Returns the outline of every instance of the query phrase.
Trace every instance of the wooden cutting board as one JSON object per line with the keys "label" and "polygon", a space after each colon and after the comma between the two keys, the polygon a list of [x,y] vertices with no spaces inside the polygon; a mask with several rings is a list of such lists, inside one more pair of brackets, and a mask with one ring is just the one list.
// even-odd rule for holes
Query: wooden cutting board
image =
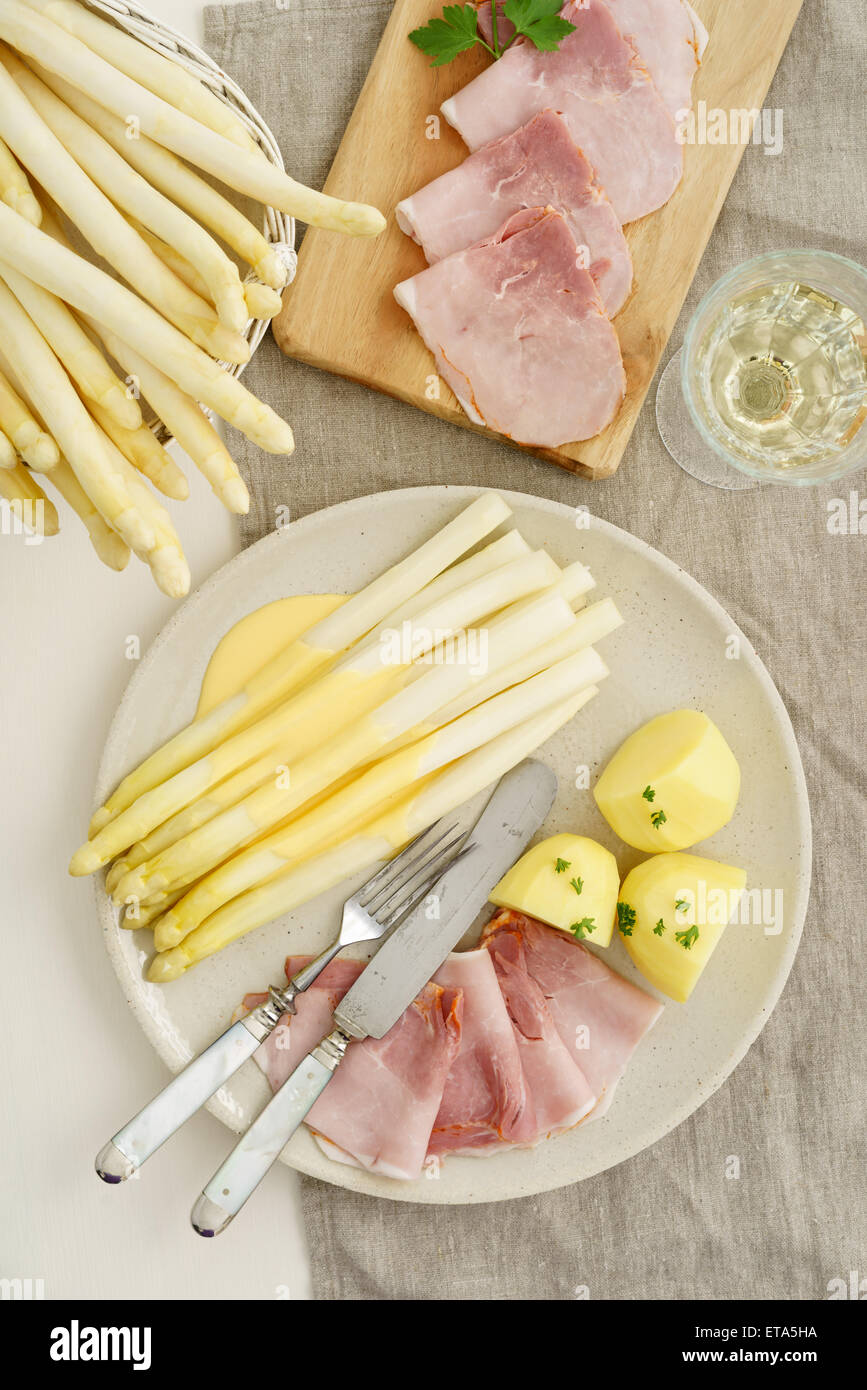
{"label": "wooden cutting board", "polygon": [[[468,149],[439,113],[440,104],[482,70],[488,60],[480,49],[436,70],[406,36],[440,10],[439,0],[397,0],[325,186],[325,192],[373,203],[388,215],[388,227],[376,240],[353,240],[314,228],[307,231],[300,251],[298,273],[273,328],[279,346],[291,356],[402,399],[452,422],[474,429],[448,386],[437,376],[433,358],[391,293],[395,284],[425,268],[422,250],[399,230],[393,215],[395,204],[464,159]],[[745,148],[744,143],[686,145],[684,178],[668,205],[626,229],[636,275],[632,296],[615,320],[627,374],[627,395],[617,417],[603,433],[584,443],[529,451],[591,478],[609,477],[616,470]],[[693,0],[711,36],[693,88],[695,103],[725,110],[761,108],[803,0],[775,0],[770,6],[751,0]]]}

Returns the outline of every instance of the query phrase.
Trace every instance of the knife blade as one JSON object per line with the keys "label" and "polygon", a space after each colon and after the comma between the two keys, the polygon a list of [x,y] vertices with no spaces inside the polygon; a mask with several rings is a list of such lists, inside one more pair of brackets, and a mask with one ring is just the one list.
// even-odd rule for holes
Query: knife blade
{"label": "knife blade", "polygon": [[552,806],[558,782],[554,773],[542,763],[528,759],[503,777],[471,832],[466,847],[470,852],[446,872],[435,891],[438,920],[431,920],[429,904],[423,904],[384,940],[378,951],[335,1010],[333,1017],[336,1026],[354,1039],[380,1038],[389,1030],[458,943],[488,899],[488,893],[520,855]]}
{"label": "knife blade", "polygon": [[556,774],[539,762],[530,758],[502,777],[455,860],[431,891],[438,897],[438,917],[432,921],[427,900],[414,910],[390,933],[333,1014],[334,1029],[304,1058],[264,1108],[200,1194],[190,1214],[194,1230],[209,1238],[222,1232],[249,1198],[328,1084],[353,1041],[386,1034],[459,941],[486,902],[489,892],[527,845],[553,803],[557,785]]}

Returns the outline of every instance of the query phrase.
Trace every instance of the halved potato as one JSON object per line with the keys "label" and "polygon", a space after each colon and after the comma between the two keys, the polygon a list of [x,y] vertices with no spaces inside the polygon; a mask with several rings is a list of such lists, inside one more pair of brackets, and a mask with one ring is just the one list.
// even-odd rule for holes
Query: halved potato
{"label": "halved potato", "polygon": [[730,919],[734,916],[747,879],[744,870],[696,855],[673,853],[654,856],[634,868],[623,881],[617,905],[618,927],[628,954],[650,983],[680,1003],[688,999]]}
{"label": "halved potato", "polygon": [[613,854],[593,839],[574,834],[563,833],[542,841],[524,854],[492,890],[489,898],[495,905],[513,909],[603,947],[608,946],[612,937],[619,886],[619,870]]}
{"label": "halved potato", "polygon": [[732,818],[740,791],[740,770],[736,758],[716,725],[702,712],[683,709],[656,717],[628,737],[611,759],[593,789],[597,805],[612,829],[630,846],[650,853],[678,851],[689,847],[715,833]]}

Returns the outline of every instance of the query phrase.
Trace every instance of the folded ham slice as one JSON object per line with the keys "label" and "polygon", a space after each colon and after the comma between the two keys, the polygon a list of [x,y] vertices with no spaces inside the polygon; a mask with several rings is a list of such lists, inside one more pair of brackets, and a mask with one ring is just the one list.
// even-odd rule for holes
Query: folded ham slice
{"label": "folded ham slice", "polygon": [[516,1039],[490,954],[485,949],[452,954],[433,979],[446,989],[462,991],[463,1007],[460,1047],[447,1077],[441,1103],[428,1146],[428,1153],[440,1157],[448,1153],[481,1154],[506,1142],[524,1144],[534,1142],[538,1132],[534,1105],[527,1085]]}
{"label": "folded ham slice", "polygon": [[409,313],[436,360],[437,367],[471,419],[521,443],[549,447],[593,437],[611,421],[623,398],[626,381],[618,341],[590,273],[581,267],[578,247],[562,215],[551,208],[516,213],[495,236],[437,263],[394,288],[397,301]]}
{"label": "folded ham slice", "polygon": [[571,936],[507,908],[496,915],[485,929],[484,944],[490,949],[514,959],[519,949],[526,970],[539,987],[562,1042],[584,1074],[599,1100],[590,1118],[598,1118],[609,1108],[616,1086],[638,1044],[663,1012],[662,1004],[614,972],[609,966]]}
{"label": "folded ham slice", "polygon": [[[286,1014],[254,1055],[274,1090],[279,1089],[300,1061],[333,1027],[332,1012],[362,971],[363,963],[338,957],[326,969],[312,987],[300,997],[298,1010],[294,1018]],[[288,956],[285,963],[287,981],[310,961],[311,956]],[[268,996],[247,996],[243,1002],[250,1009]]]}
{"label": "folded ham slice", "polygon": [[[441,1104],[446,1077],[460,1044],[461,993],[429,982],[383,1038],[352,1044],[334,1077],[307,1115],[307,1124],[366,1169],[387,1177],[408,1180],[421,1176],[432,1127]],[[299,998],[296,1016],[280,1024],[257,1055],[275,1090],[332,1026],[331,1013],[362,968],[355,963],[336,961],[327,967],[315,985]],[[297,970],[304,961],[295,960],[290,969]]]}
{"label": "folded ham slice", "polygon": [[562,12],[575,27],[554,52],[542,52],[529,43],[516,43],[498,60],[441,106],[442,112],[473,151],[527,123],[538,112],[549,107],[562,113],[574,138],[593,167],[622,224],[652,213],[671,197],[683,173],[683,147],[677,137],[674,121],[632,42],[624,38],[604,0],[574,0]]}
{"label": "folded ham slice", "polygon": [[632,40],[670,114],[676,122],[682,121],[692,107],[692,84],[708,35],[695,13],[683,0],[604,0],[624,37]]}
{"label": "folded ham slice", "polygon": [[546,109],[519,129],[483,147],[463,162],[397,205],[396,217],[402,229],[420,243],[430,264],[495,234],[511,215],[526,208],[551,206],[561,213],[578,246],[587,248],[586,263],[610,318],[621,308],[632,286],[632,263],[619,219],[594,175],[592,167],[576,145],[564,120],[556,113]]}
{"label": "folded ham slice", "polygon": [[527,968],[520,935],[516,932],[503,931],[492,935],[486,942],[513,1027],[528,1089],[532,1096],[535,1114],[535,1133],[532,1138],[537,1141],[572,1127],[587,1115],[596,1104],[597,1096],[574,1057],[572,1048],[561,1037],[543,992]]}
{"label": "folded ham slice", "polygon": [[[393,1179],[415,1179],[448,1154],[484,1156],[513,1145],[527,1146],[604,1113],[633,1052],[663,1008],[565,933],[506,909],[488,923],[479,949],[453,954],[383,1039],[353,1043],[338,1071],[309,1113],[308,1124],[328,1157]],[[305,1056],[333,1028],[332,1012],[364,967],[361,963],[337,958],[299,999],[296,1016],[284,1018],[255,1056],[275,1091]],[[310,957],[288,957],[287,978],[307,963]],[[265,996],[247,995],[244,1005],[252,1008]]]}
{"label": "folded ham slice", "polygon": [[[604,0],[623,36],[633,42],[670,114],[677,123],[692,106],[692,83],[708,40],[708,34],[701,21],[686,0]],[[489,42],[492,32],[490,0],[479,6],[479,30]],[[498,7],[498,34],[501,44],[512,36],[515,27],[504,17],[502,0]]]}

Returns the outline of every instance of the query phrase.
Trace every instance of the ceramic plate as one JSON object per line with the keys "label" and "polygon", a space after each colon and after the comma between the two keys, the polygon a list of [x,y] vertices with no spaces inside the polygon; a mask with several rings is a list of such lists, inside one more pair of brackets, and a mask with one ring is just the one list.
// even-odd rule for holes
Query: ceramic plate
{"label": "ceramic plate", "polygon": [[[585,512],[523,494],[504,494],[528,543],[546,547],[560,565],[581,558],[597,578],[596,596],[612,595],[627,623],[599,646],[612,672],[600,695],[540,752],[559,776],[559,797],[541,834],[567,829],[598,838],[615,853],[623,874],[643,856],[621,844],[600,817],[588,787],[625,736],[653,715],[682,706],[701,708],[721,727],[744,771],[741,799],[733,821],[698,851],[743,866],[751,887],[767,890],[765,920],[731,924],[688,1005],[671,1002],[631,1062],[606,1117],[536,1146],[485,1158],[447,1158],[437,1179],[399,1184],[326,1159],[305,1129],[284,1150],[285,1163],[326,1181],[388,1199],[460,1204],[516,1198],[588,1178],[647,1148],[694,1112],[727,1078],[763,1028],[786,982],[801,935],[810,881],[811,837],[805,781],[790,721],[770,677],[746,638],[720,605],[686,573],[641,541]],[[137,668],[113,722],[99,773],[97,805],[131,767],[193,715],[201,677],[218,639],[241,617],[267,602],[292,593],[353,592],[429,536],[480,492],[475,488],[433,487],[393,491],[351,501],[304,518],[253,546],[218,572],[180,608]],[[355,880],[243,939],[166,987],[143,980],[151,933],[122,930],[100,884],[98,908],[109,954],[131,1008],[162,1059],[175,1072],[224,1028],[243,995],[281,979],[285,954],[319,951],[334,934],[341,902],[358,885]],[[210,1102],[210,1110],[235,1132],[246,1126],[269,1094],[265,1081],[252,1061]],[[615,970],[643,985],[618,939],[604,955]]]}

